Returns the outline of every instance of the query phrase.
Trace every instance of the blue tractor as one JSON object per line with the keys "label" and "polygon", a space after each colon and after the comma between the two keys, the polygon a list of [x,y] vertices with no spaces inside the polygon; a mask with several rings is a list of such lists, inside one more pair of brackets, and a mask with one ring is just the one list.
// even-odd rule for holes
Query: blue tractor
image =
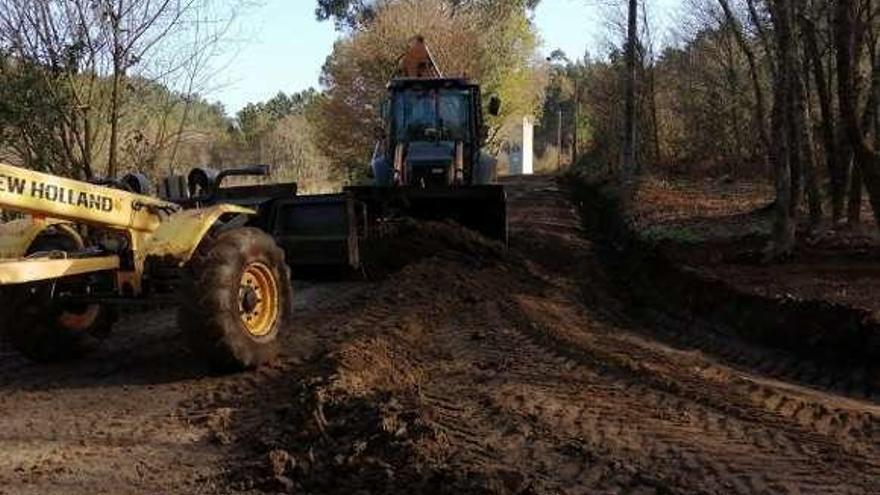
{"label": "blue tractor", "polygon": [[[382,124],[376,131],[377,142],[368,173],[372,184],[347,187],[342,194],[302,196],[289,199],[287,206],[280,205],[268,226],[282,245],[289,249],[288,259],[299,265],[347,264],[355,268],[361,264],[360,247],[365,240],[382,235],[383,227],[396,218],[407,217],[423,220],[452,221],[506,245],[508,236],[506,197],[503,186],[496,184],[496,161],[482,149],[488,138],[488,129],[483,120],[484,105],[479,85],[466,79],[444,77],[437,67],[423,38],[414,39],[412,47],[400,60],[398,72],[387,86],[387,94],[381,106]],[[501,101],[492,96],[485,107],[489,114],[498,115]]]}

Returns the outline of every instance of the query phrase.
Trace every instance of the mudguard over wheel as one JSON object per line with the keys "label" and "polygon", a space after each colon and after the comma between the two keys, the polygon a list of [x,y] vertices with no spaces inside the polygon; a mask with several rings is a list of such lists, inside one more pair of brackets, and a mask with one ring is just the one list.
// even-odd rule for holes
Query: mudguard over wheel
{"label": "mudguard over wheel", "polygon": [[[55,301],[54,296],[61,281],[48,281],[5,287],[0,295],[2,302],[0,313],[0,327],[4,341],[29,359],[40,362],[57,362],[78,358],[97,348],[110,333],[116,319],[115,312],[100,304],[67,304]],[[50,251],[74,251],[82,247],[81,241],[61,233],[48,233],[40,236],[30,248],[28,254]]]}
{"label": "mudguard over wheel", "polygon": [[285,255],[272,238],[259,229],[249,228],[237,228],[204,240],[188,266],[188,276],[182,286],[179,314],[179,321],[194,351],[202,355],[216,368],[227,371],[253,368],[271,361],[277,354],[279,332],[290,319],[292,303],[289,269],[285,262]]}

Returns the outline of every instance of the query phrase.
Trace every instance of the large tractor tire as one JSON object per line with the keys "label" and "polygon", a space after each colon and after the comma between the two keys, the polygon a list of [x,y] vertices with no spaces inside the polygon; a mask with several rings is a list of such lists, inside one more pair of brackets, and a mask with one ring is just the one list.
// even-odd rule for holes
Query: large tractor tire
{"label": "large tractor tire", "polygon": [[[99,304],[74,304],[55,301],[54,296],[63,281],[47,281],[3,288],[2,297],[3,302],[0,317],[0,326],[4,340],[12,347],[31,360],[46,363],[76,359],[96,349],[111,332],[116,316],[114,311]],[[61,231],[51,231],[40,235],[29,249],[28,254],[52,251],[75,251],[82,248],[82,241],[71,234]]]}
{"label": "large tractor tire", "polygon": [[259,229],[249,228],[237,228],[204,240],[188,265],[188,275],[182,286],[179,314],[179,323],[187,335],[193,351],[203,356],[216,369],[222,371],[235,371],[255,368],[272,360],[277,354],[279,333],[290,320],[292,309],[292,292],[289,269],[285,261],[285,255],[272,238]]}

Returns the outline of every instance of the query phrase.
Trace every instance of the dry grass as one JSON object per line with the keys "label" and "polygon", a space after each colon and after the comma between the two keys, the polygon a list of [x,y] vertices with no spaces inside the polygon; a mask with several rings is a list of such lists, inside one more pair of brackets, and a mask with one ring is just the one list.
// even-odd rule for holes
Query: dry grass
{"label": "dry grass", "polygon": [[636,200],[637,218],[640,223],[648,225],[697,217],[706,219],[726,217],[750,212],[765,206],[773,201],[774,195],[772,184],[755,181],[742,181],[732,182],[716,179],[705,179],[694,181],[648,176],[641,181]]}

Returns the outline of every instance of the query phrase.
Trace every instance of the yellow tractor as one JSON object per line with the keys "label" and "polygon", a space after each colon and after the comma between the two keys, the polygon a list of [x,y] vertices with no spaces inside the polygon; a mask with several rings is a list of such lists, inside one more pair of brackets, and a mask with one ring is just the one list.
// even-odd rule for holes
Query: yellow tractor
{"label": "yellow tractor", "polygon": [[[136,175],[98,184],[83,182],[0,164],[0,210],[19,217],[0,226],[0,330],[6,342],[29,358],[44,362],[72,358],[83,354],[108,335],[120,309],[128,304],[178,303],[178,320],[195,352],[220,369],[243,369],[255,367],[272,359],[277,350],[279,332],[289,323],[292,303],[290,276],[284,252],[265,231],[247,226],[256,210],[235,204],[200,204],[196,199],[184,204],[158,199],[145,194],[142,179]],[[261,174],[267,170],[254,167],[237,171],[232,175]]]}

